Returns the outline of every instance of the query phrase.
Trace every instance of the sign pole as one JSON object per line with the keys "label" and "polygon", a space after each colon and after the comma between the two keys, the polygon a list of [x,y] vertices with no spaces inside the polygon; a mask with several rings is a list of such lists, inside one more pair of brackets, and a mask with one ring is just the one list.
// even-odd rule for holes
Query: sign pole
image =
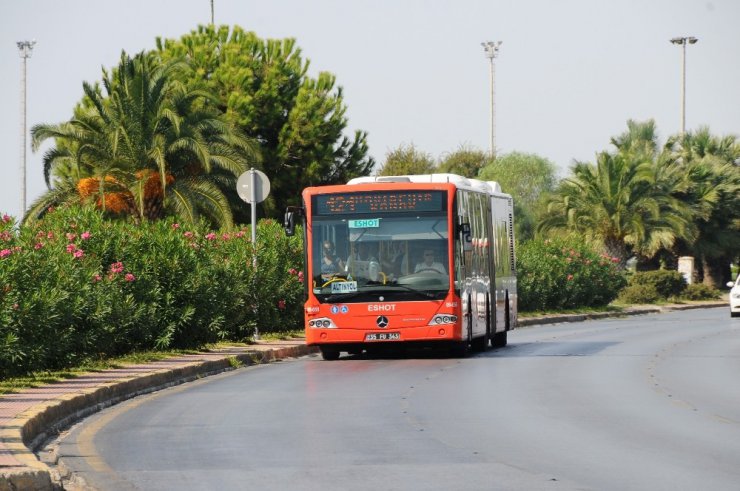
{"label": "sign pole", "polygon": [[[257,184],[256,179],[256,173],[252,167],[249,171],[250,177],[250,196],[251,218],[252,227],[251,228],[251,234],[252,242],[256,252],[256,206],[257,202],[256,197],[256,188]],[[254,257],[254,265],[256,268],[256,253]]]}
{"label": "sign pole", "polygon": [[[253,281],[253,289],[257,288],[256,280],[257,256],[256,230],[257,226],[256,214],[257,198],[256,182],[257,178],[253,167],[249,169],[250,192],[250,199],[249,199],[251,219],[251,239],[253,251],[253,257],[252,261],[253,269],[253,273],[252,277]],[[256,341],[260,339],[258,326],[255,321],[254,332],[254,340]],[[256,305],[255,303],[254,308],[255,319],[257,318]]]}
{"label": "sign pole", "polygon": [[[269,194],[270,188],[269,180],[265,174],[251,167],[249,170],[241,174],[237,181],[237,192],[240,198],[250,205],[251,225],[251,239],[253,251],[252,263],[253,267],[253,291],[257,291],[257,241],[256,237],[257,221],[257,214],[256,207],[258,203],[264,201]],[[255,322],[254,339],[259,340],[259,332],[258,327]],[[257,305],[255,301],[253,308],[256,320],[257,314]]]}

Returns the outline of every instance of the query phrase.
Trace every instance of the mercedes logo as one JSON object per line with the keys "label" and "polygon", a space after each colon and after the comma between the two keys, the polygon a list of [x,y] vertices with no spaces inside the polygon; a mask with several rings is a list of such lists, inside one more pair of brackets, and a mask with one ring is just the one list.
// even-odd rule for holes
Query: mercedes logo
{"label": "mercedes logo", "polygon": [[378,327],[383,328],[387,327],[389,322],[387,317],[383,316],[379,316],[376,321]]}

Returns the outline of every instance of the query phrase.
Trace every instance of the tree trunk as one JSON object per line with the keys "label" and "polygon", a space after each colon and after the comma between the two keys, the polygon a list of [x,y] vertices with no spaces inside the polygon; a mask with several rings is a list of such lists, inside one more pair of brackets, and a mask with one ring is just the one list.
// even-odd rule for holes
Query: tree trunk
{"label": "tree trunk", "polygon": [[703,284],[712,288],[718,288],[725,283],[723,283],[723,278],[730,276],[724,272],[723,269],[729,270],[728,261],[724,258],[708,258],[704,255],[702,258],[702,267],[704,275],[703,280]]}
{"label": "tree trunk", "polygon": [[620,270],[624,270],[626,268],[626,264],[629,254],[623,241],[617,238],[611,237],[606,237],[604,241],[605,252],[612,258],[617,258],[618,262],[617,264]]}

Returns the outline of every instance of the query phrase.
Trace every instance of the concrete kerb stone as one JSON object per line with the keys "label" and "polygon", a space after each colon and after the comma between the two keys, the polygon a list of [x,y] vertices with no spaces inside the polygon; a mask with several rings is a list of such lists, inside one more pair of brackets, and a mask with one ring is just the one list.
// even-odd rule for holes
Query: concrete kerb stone
{"label": "concrete kerb stone", "polygon": [[0,429],[0,441],[19,463],[18,467],[0,467],[0,491],[33,490],[52,490],[61,488],[53,481],[51,469],[39,460],[33,452],[61,431],[82,418],[127,399],[230,370],[237,367],[265,363],[314,353],[317,349],[300,344],[294,344],[290,346],[272,347],[264,345],[239,352],[226,354],[216,360],[197,360],[175,368],[164,368],[145,374],[120,379],[53,398],[33,406],[17,415],[8,427]]}

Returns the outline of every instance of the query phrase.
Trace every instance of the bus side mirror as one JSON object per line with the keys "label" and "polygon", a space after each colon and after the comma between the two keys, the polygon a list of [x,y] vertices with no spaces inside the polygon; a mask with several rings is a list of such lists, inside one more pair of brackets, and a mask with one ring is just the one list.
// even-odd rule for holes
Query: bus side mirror
{"label": "bus side mirror", "polygon": [[295,226],[296,216],[304,215],[304,211],[302,207],[288,206],[286,210],[284,217],[284,222],[283,224],[285,232],[287,236],[291,236],[295,235]]}
{"label": "bus side mirror", "polygon": [[286,236],[293,236],[295,233],[295,219],[294,212],[290,211],[286,211],[284,218],[284,228]]}
{"label": "bus side mirror", "polygon": [[465,222],[466,223],[460,223],[458,227],[458,232],[460,236],[461,240],[463,244],[463,250],[467,251],[472,250],[471,228],[469,223]]}

